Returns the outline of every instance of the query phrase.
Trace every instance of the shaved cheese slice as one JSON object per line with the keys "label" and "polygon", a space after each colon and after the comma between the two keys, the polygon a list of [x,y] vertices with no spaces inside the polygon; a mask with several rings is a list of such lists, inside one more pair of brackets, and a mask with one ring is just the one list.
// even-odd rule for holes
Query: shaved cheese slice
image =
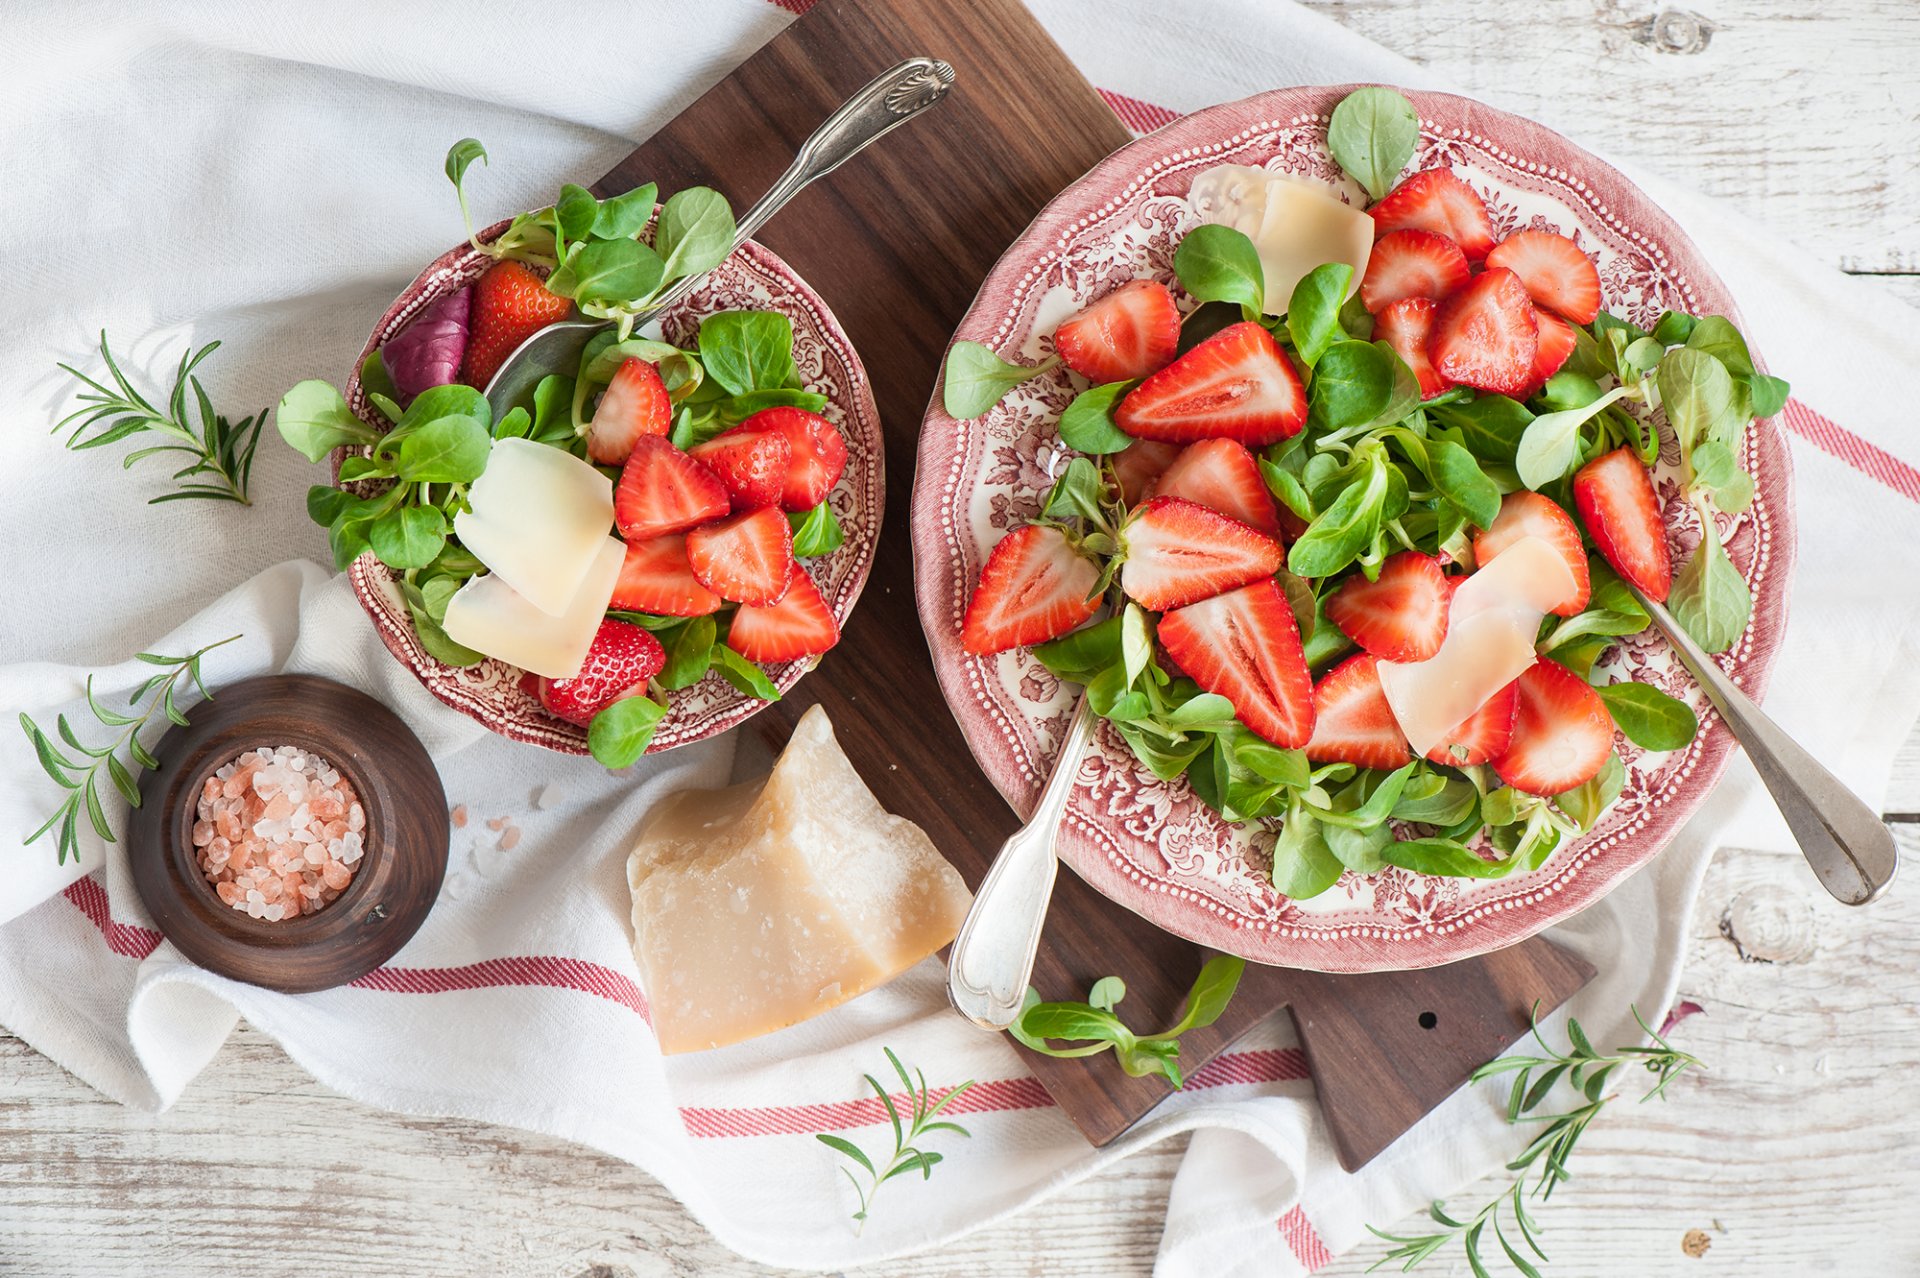
{"label": "shaved cheese slice", "polygon": [[442,627],[455,642],[547,678],[570,678],[579,672],[610,601],[625,558],[625,545],[604,530],[589,568],[562,615],[556,616],[534,606],[497,572],[470,580],[448,600]]}
{"label": "shaved cheese slice", "polygon": [[1264,309],[1270,314],[1285,314],[1295,285],[1313,269],[1330,262],[1347,262],[1355,270],[1347,294],[1356,293],[1371,253],[1376,226],[1363,210],[1342,202],[1327,184],[1247,166],[1227,164],[1209,169],[1195,176],[1187,199],[1203,222],[1231,226],[1251,238],[1261,261],[1265,294]]}
{"label": "shaved cheese slice", "polygon": [[680,791],[661,801],[649,815],[628,864],[637,958],[661,1051],[675,1053],[722,1046],[802,1021],[893,978],[953,939],[972,900],[960,877],[917,825],[885,812],[842,751],[824,711],[817,704],[803,715],[769,778],[717,791]]}
{"label": "shaved cheese slice", "polygon": [[1392,710],[1415,753],[1424,756],[1447,739],[1451,732],[1535,662],[1534,640],[1544,615],[1579,590],[1563,557],[1542,538],[1527,537],[1515,542],[1459,585],[1453,596],[1445,640],[1433,658],[1417,663],[1377,662],[1379,679]]}
{"label": "shaved cheese slice", "polygon": [[561,449],[522,438],[507,438],[494,442],[486,468],[467,493],[471,509],[454,516],[454,531],[464,546],[529,604],[556,617],[567,612],[613,524],[612,480],[585,461]]}

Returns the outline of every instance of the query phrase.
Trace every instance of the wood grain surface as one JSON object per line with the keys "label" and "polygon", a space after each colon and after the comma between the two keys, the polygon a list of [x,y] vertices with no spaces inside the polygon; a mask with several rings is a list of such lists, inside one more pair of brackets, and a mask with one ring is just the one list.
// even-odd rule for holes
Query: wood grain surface
{"label": "wood grain surface", "polygon": [[[720,1249],[659,1185],[630,1166],[543,1136],[460,1121],[412,1119],[347,1103],[320,1088],[259,1032],[243,1027],[171,1112],[155,1117],[124,1109],[0,1032],[0,1274],[42,1276],[370,1274],[522,1278],[756,1278],[774,1273]],[[1696,904],[1680,995],[1705,1006],[1676,1036],[1712,1068],[1682,1080],[1668,1104],[1617,1107],[1584,1138],[1571,1183],[1542,1214],[1555,1274],[1789,1278],[1810,1274],[1897,1276],[1920,1273],[1920,1155],[1910,1141],[1914,1105],[1899,1081],[1920,1071],[1920,1014],[1911,995],[1920,959],[1920,893],[1903,887],[1866,912],[1830,904],[1796,857],[1731,850],[1717,858]],[[1920,304],[1920,75],[1920,9],[1908,0],[1836,0],[1818,7],[1775,0],[1690,0],[1691,9],[1595,0],[1305,0],[1309,7],[1421,62],[1459,86],[1724,199],[1889,294]],[[1183,1139],[1152,1147],[1022,1215],[932,1254],[857,1273],[860,1278],[1037,1275],[1059,1278],[1132,1278],[1149,1273]],[[1888,811],[1920,815],[1920,735],[1903,752]],[[1357,1278],[1382,1250],[1362,1247],[1319,1273]],[[1453,1196],[1455,1206],[1480,1203],[1507,1183],[1498,1174]],[[1682,1255],[1682,1234],[1697,1227],[1711,1240],[1704,1258]],[[260,1234],[266,1219],[294,1225],[300,1246]],[[1418,1273],[1463,1274],[1465,1267],[1436,1260]],[[270,1113],[277,1139],[269,1148],[255,1134]],[[1920,836],[1901,831],[1908,856],[1920,855]]]}
{"label": "wood grain surface", "polygon": [[[1018,0],[822,0],[595,184],[603,196],[652,180],[670,190],[699,182],[718,187],[740,207],[772,182],[816,123],[881,70],[915,53],[951,60],[957,75],[948,100],[803,193],[759,237],[793,264],[833,307],[871,374],[888,449],[885,526],[869,585],[841,643],[795,692],[756,721],[761,734],[788,728],[811,703],[824,705],[849,756],[889,810],[918,822],[974,886],[1018,820],[978,768],[938,689],[914,604],[909,502],[922,411],[951,333],[987,272],[1045,202],[1130,135]],[[1457,1088],[1473,1067],[1523,1030],[1528,1006],[1556,1007],[1592,974],[1539,939],[1438,972],[1338,978],[1250,967],[1232,1004],[1215,1025],[1182,1036],[1182,1067],[1190,1073],[1282,1004],[1291,1004],[1309,1057],[1340,1062],[1339,1097],[1327,1106],[1337,1148],[1347,1166],[1360,1166]],[[1063,873],[1033,978],[1045,997],[1076,998],[1101,976],[1126,979],[1129,1018],[1138,1024],[1170,1024],[1207,953],[1150,926]],[[1128,1077],[1111,1057],[1067,1061],[1027,1053],[1030,1067],[1092,1142],[1114,1139],[1172,1091],[1164,1079]]]}

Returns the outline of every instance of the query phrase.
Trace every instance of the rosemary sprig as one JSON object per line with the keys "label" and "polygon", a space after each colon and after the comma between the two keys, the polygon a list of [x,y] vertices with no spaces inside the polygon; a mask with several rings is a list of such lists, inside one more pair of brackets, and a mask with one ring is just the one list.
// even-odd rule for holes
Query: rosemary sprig
{"label": "rosemary sprig", "polygon": [[[1535,1005],[1531,1029],[1545,1056],[1508,1056],[1486,1063],[1472,1073],[1471,1082],[1513,1073],[1506,1113],[1509,1123],[1541,1123],[1541,1132],[1506,1168],[1521,1173],[1515,1182],[1466,1219],[1455,1218],[1436,1200],[1428,1212],[1441,1231],[1419,1235],[1391,1234],[1369,1225],[1370,1232],[1398,1245],[1370,1267],[1368,1272],[1398,1260],[1404,1273],[1456,1240],[1463,1243],[1467,1261],[1476,1278],[1488,1278],[1480,1247],[1489,1228],[1510,1263],[1526,1278],[1541,1278],[1540,1269],[1505,1234],[1500,1217],[1503,1207],[1510,1213],[1519,1238],[1541,1263],[1548,1260],[1524,1201],[1530,1196],[1546,1202],[1555,1187],[1572,1178],[1566,1164],[1580,1137],[1616,1095],[1606,1089],[1618,1069],[1637,1064],[1656,1077],[1654,1085],[1640,1097],[1640,1102],[1663,1096],[1673,1079],[1690,1067],[1702,1065],[1698,1058],[1673,1048],[1636,1010],[1630,1010],[1651,1042],[1616,1049],[1610,1054],[1597,1053],[1577,1020],[1568,1019],[1569,1052],[1560,1053],[1548,1045],[1541,1034]],[[1534,1113],[1562,1079],[1581,1092],[1584,1103],[1562,1114]]]}
{"label": "rosemary sprig", "polygon": [[918,1170],[928,1180],[934,1166],[945,1158],[941,1153],[921,1150],[916,1146],[927,1135],[945,1130],[967,1138],[971,1133],[950,1120],[935,1120],[938,1114],[975,1084],[972,1079],[960,1084],[935,1101],[931,1100],[924,1072],[916,1067],[911,1076],[891,1048],[882,1048],[910,1099],[910,1112],[905,1121],[886,1088],[871,1074],[863,1076],[886,1110],[891,1123],[895,1142],[893,1152],[884,1164],[878,1164],[848,1139],[826,1133],[815,1134],[817,1140],[852,1160],[868,1176],[865,1186],[849,1167],[840,1168],[855,1188],[861,1207],[853,1216],[856,1236],[862,1231],[880,1187],[892,1178]]}
{"label": "rosemary sprig", "polygon": [[[77,764],[24,712],[19,716],[23,728],[45,772],[68,793],[51,817],[23,841],[28,845],[53,832],[61,862],[79,858],[78,821],[82,807],[95,832],[107,843],[116,842],[105,814],[98,785],[102,770],[131,807],[140,807],[141,797],[133,776],[138,769],[158,767],[158,760],[138,736],[157,708],[172,723],[185,727],[189,721],[175,704],[175,687],[183,673],[206,699],[213,699],[199,668],[206,653],[241,637],[236,635],[204,647],[182,658],[141,652],[136,659],[163,668],[140,685],[128,698],[130,708],[151,695],[145,710],[131,715],[108,708],[95,697],[89,675],[86,690],[87,704],[97,720],[106,727],[122,729],[118,737],[103,747],[83,744],[64,713],[55,720],[60,741],[90,761]],[[123,750],[129,759],[125,764],[117,755]]]}
{"label": "rosemary sprig", "polygon": [[[135,450],[123,457],[123,469],[146,457],[169,452],[187,455],[191,460],[171,477],[176,481],[201,480],[181,483],[177,490],[152,498],[150,504],[183,499],[208,499],[250,504],[247,488],[259,435],[266,418],[265,410],[235,423],[217,413],[194,370],[221,344],[217,341],[182,355],[165,411],[155,406],[130,383],[111,354],[104,329],[100,336],[100,353],[113,383],[111,387],[65,363],[58,366],[89,388],[78,395],[81,406],[54,426],[55,433],[73,425],[65,446],[73,450],[95,449],[147,431],[171,440]],[[190,421],[189,391],[200,421],[197,427]]]}

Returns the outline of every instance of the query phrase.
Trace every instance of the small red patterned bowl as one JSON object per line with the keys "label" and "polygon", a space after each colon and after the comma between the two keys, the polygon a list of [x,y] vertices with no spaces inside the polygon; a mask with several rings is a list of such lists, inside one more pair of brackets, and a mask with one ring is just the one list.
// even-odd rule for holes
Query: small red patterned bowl
{"label": "small red patterned bowl", "polygon": [[[700,317],[728,309],[771,309],[788,316],[794,327],[793,355],[806,388],[827,396],[825,413],[847,441],[848,466],[827,499],[845,534],[844,545],[831,554],[808,562],[807,568],[842,628],[867,580],[880,531],[884,494],[883,451],[880,421],[865,371],[850,341],[823,300],[778,255],[750,241],[660,319],[670,341],[692,348]],[[347,569],[353,588],[389,651],[437,698],[501,735],[566,753],[587,754],[585,729],[550,716],[521,686],[518,669],[493,658],[463,669],[440,663],[421,647],[392,571],[366,553]],[[696,684],[668,694],[670,710],[657,729],[648,753],[658,753],[730,730],[769,704],[740,692],[714,672]],[[435,260],[405,289],[375,326],[360,359],[400,332],[424,307],[475,279],[493,261],[464,243]],[[388,422],[366,398],[356,367],[345,392],[349,406],[364,421],[384,431]],[[772,683],[784,694],[812,666],[809,658],[770,667]],[[504,221],[481,234],[489,240],[506,228]]]}
{"label": "small red patterned bowl", "polygon": [[[1559,848],[1540,870],[1487,881],[1424,877],[1394,868],[1366,877],[1347,872],[1332,890],[1305,902],[1278,895],[1269,879],[1275,824],[1228,825],[1181,781],[1161,783],[1103,728],[1084,757],[1060,836],[1060,856],[1098,890],[1170,932],[1258,962],[1340,973],[1431,967],[1510,945],[1591,904],[1658,853],[1713,788],[1735,742],[1657,633],[1623,638],[1601,667],[1656,686],[1694,706],[1703,728],[1686,749],[1656,754],[1617,739],[1627,778],[1620,799],[1592,832]],[[1023,363],[1047,353],[1055,324],[1120,283],[1145,274],[1171,282],[1173,248],[1197,220],[1185,200],[1195,173],[1227,162],[1326,180],[1355,202],[1365,194],[1333,164],[1325,145],[1329,113],[1354,85],[1281,89],[1193,113],[1116,152],[1050,203],[996,265],[955,334]],[[978,420],[952,421],[936,392],[924,422],[911,508],[918,608],[945,696],[981,766],[1018,811],[1032,809],[1078,698],[1025,650],[978,658],[960,647],[960,620],[985,555],[1006,531],[1036,514],[1062,446],[1052,424],[1075,392],[1063,370],[1028,381]],[[1499,235],[1532,225],[1571,235],[1597,260],[1609,308],[1649,327],[1664,308],[1739,319],[1732,298],[1685,233],[1622,174],[1541,125],[1454,95],[1409,91],[1421,123],[1413,170],[1448,165],[1485,197]],[[1755,598],[1751,623],[1720,663],[1751,696],[1761,696],[1782,637],[1795,544],[1788,451],[1776,423],[1751,427],[1742,460],[1758,489],[1750,510],[1720,522],[1721,537]],[[1655,479],[1679,550],[1689,554],[1701,531],[1679,491],[1678,446],[1667,438]]]}

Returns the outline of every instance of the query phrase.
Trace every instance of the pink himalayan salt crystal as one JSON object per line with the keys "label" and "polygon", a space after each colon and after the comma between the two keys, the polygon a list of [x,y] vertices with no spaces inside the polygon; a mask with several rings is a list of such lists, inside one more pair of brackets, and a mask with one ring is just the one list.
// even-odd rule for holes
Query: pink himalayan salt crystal
{"label": "pink himalayan salt crystal", "polygon": [[463,828],[467,825],[469,817],[467,807],[463,804],[453,806],[449,814],[450,822],[454,828]]}
{"label": "pink himalayan salt crystal", "polygon": [[351,785],[324,759],[289,746],[250,750],[216,770],[203,786],[197,805],[193,836],[201,870],[222,901],[235,910],[264,921],[284,921],[319,911],[345,891],[364,852],[365,813]]}
{"label": "pink himalayan salt crystal", "polygon": [[487,819],[486,824],[489,829],[497,832],[503,829],[509,822],[510,818],[506,816],[498,816],[498,817]]}
{"label": "pink himalayan salt crystal", "polygon": [[518,826],[510,825],[504,830],[498,843],[501,850],[512,850],[520,840],[521,831]]}

